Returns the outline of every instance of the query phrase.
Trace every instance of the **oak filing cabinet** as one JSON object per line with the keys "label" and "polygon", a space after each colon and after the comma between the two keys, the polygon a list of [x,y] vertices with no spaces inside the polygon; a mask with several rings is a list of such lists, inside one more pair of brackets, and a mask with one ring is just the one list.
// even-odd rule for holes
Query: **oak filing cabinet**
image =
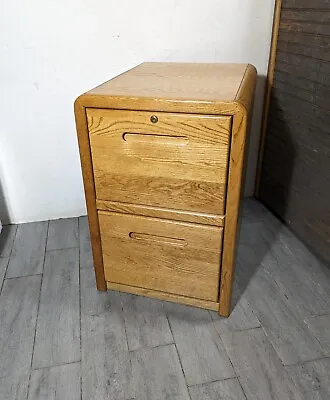
{"label": "oak filing cabinet", "polygon": [[236,241],[236,234],[242,184],[244,157],[254,94],[256,71],[250,64],[144,63],[80,96],[75,103],[75,111],[97,286],[99,290],[113,289],[216,310],[222,315],[229,316]]}

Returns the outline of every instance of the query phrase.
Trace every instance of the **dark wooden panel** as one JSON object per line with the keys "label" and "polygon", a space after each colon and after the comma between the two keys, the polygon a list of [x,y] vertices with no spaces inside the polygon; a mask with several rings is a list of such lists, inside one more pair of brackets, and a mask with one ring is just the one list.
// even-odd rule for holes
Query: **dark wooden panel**
{"label": "dark wooden panel", "polygon": [[[271,176],[265,176],[260,191],[260,197],[269,199],[266,204],[272,211],[286,222],[291,228],[311,249],[325,260],[330,260],[330,246],[323,245],[329,240],[330,234],[329,226],[330,226],[329,214],[323,214],[324,209],[328,206],[326,202],[319,203],[318,207],[310,208],[310,204],[315,201],[314,195],[310,192],[304,197],[292,187],[290,192],[287,187],[278,182]],[[287,203],[287,197],[291,199]]]}
{"label": "dark wooden panel", "polygon": [[299,54],[287,53],[278,48],[277,51],[277,63],[282,62],[288,63],[298,68],[307,69],[321,73],[330,74],[330,64],[326,63],[322,60],[314,59],[310,57],[307,57]]}
{"label": "dark wooden panel", "polygon": [[283,0],[283,4],[279,32],[279,38],[268,124],[261,175],[259,194],[260,199],[289,225],[321,258],[330,261],[330,142],[330,0]]}
{"label": "dark wooden panel", "polygon": [[303,142],[283,136],[279,130],[270,126],[267,138],[267,144],[265,148],[265,157],[268,161],[264,168],[268,169],[268,174],[272,174],[277,180],[281,181],[281,177],[288,175],[288,165],[292,162],[292,158],[298,160],[291,166],[290,175],[290,184],[302,189],[306,187],[316,194],[322,193],[325,187],[330,185],[330,178],[328,170],[329,166],[329,153],[317,151],[318,149],[306,146]]}
{"label": "dark wooden panel", "polygon": [[[297,111],[297,108],[292,107],[292,104],[290,104],[286,107],[284,113],[283,107],[285,107],[285,98],[281,103],[273,101],[271,105],[270,111],[270,115],[275,114],[277,119],[278,118],[284,121],[288,119],[297,120],[297,121],[301,120],[300,115]],[[309,114],[308,117],[309,121],[308,126],[315,130],[319,130],[327,133],[329,128],[329,124],[325,121],[325,122],[320,119],[317,115],[313,116]]]}
{"label": "dark wooden panel", "polygon": [[[280,62],[278,58],[277,64],[277,68],[274,75],[282,74],[280,73],[290,75],[290,79],[294,80],[305,80],[304,82],[310,81],[319,83],[326,86],[330,86],[330,74],[321,73],[316,70],[313,70],[309,68],[305,68],[300,65],[302,64],[296,65],[291,64],[284,62]],[[312,62],[315,60],[309,60]]]}
{"label": "dark wooden panel", "polygon": [[298,32],[311,34],[316,35],[322,34],[330,35],[330,25],[325,25],[316,23],[304,22],[306,21],[300,22],[301,21],[295,22],[283,21],[280,26],[282,30],[283,33],[287,33]]}
{"label": "dark wooden panel", "polygon": [[280,24],[286,23],[287,21],[292,22],[298,21],[301,22],[309,22],[313,21],[319,23],[330,23],[330,7],[328,11],[315,9],[304,10],[300,9],[287,9],[283,8],[281,15],[281,19]]}
{"label": "dark wooden panel", "polygon": [[[318,176],[326,171],[324,164],[320,166],[313,159],[308,162],[295,165],[290,174],[290,184],[294,184],[295,187],[300,188],[300,192],[306,194],[307,191],[312,191],[316,196],[322,193],[325,185],[330,185],[329,179],[323,178],[319,179]],[[287,166],[290,161],[290,154],[285,154],[284,151],[283,146],[274,145],[274,150],[270,150],[269,148],[265,149],[265,156],[269,159],[269,163],[276,163],[278,167],[274,169],[266,166],[267,173],[280,182],[283,178],[283,174],[287,174]],[[278,156],[277,151],[282,150],[285,155],[281,158],[281,162],[278,162]],[[268,143],[272,145],[272,142]]]}
{"label": "dark wooden panel", "polygon": [[272,105],[275,107],[279,107],[283,111],[289,110],[289,112],[297,113],[302,114],[303,112],[303,117],[307,118],[317,119],[319,124],[324,124],[325,127],[330,125],[330,110],[327,109],[327,104],[324,104],[324,108],[305,101],[299,98],[299,94],[291,94],[280,91],[274,89],[272,96]]}
{"label": "dark wooden panel", "polygon": [[[287,22],[285,27],[291,26],[291,30],[287,29],[289,28],[284,29],[280,27],[279,36],[279,40],[288,43],[296,43],[296,44],[308,47],[312,47],[312,49],[318,48],[320,47],[325,50],[329,49],[329,42],[328,38],[327,33],[314,35],[305,31],[297,31],[293,29],[295,23],[291,23]],[[323,30],[327,29],[328,25],[323,25]],[[323,57],[320,58],[323,59]]]}
{"label": "dark wooden panel", "polygon": [[[317,181],[314,182],[314,186],[321,182],[330,184],[330,174],[327,172],[329,155],[325,150],[324,152],[317,148],[311,146],[307,146],[303,141],[294,139],[293,145],[294,144],[296,155],[302,154],[306,159],[304,163],[296,163],[291,171],[302,170],[302,172],[308,172],[307,176],[302,175],[303,180],[307,180],[314,176],[314,175],[322,173],[322,176],[316,177]],[[291,159],[286,159],[287,154],[286,151],[287,146],[291,146],[291,138],[278,137],[278,130],[270,125],[269,130],[269,141],[265,151],[272,151],[276,157],[274,160],[278,165],[276,172],[280,171],[284,173],[286,170],[285,164],[289,163]],[[278,151],[281,151],[281,163],[278,162]],[[292,156],[289,153],[288,157]],[[284,164],[283,161],[287,161]]]}
{"label": "dark wooden panel", "polygon": [[306,90],[312,91],[317,93],[322,92],[329,92],[330,88],[330,75],[320,74],[316,72],[306,70],[302,70],[300,74],[296,73],[295,68],[291,68],[290,64],[281,64],[275,72],[274,79],[280,82],[299,88]]}
{"label": "dark wooden panel", "polygon": [[[292,120],[288,119],[284,121],[280,119],[274,114],[272,114],[273,118],[269,125],[269,132],[273,133],[275,129],[278,136],[278,130],[283,131],[288,127],[291,121],[297,133],[299,134],[294,137],[295,141],[308,148],[315,154],[316,158],[320,152],[321,154],[327,157],[330,157],[330,135],[326,134],[320,130],[313,127],[307,125],[298,120]],[[284,135],[284,140],[281,138],[284,142],[289,141],[291,144],[291,136],[287,139]],[[311,141],[310,138],[311,133],[314,133],[315,137],[314,141]],[[330,179],[330,173],[329,176]]]}
{"label": "dark wooden panel", "polygon": [[[267,170],[268,174],[263,189],[264,192],[268,185],[268,189],[272,187],[272,194],[270,204],[273,205],[274,211],[282,218],[283,212],[289,225],[292,219],[287,216],[299,212],[299,219],[304,220],[312,218],[319,223],[327,222],[327,228],[323,231],[318,233],[320,236],[327,237],[327,233],[329,230],[329,214],[323,214],[323,210],[327,203],[318,193],[314,193],[309,190],[308,185],[306,185],[298,192],[293,185],[288,186],[282,183],[283,179],[279,179]],[[319,206],[314,208],[306,213],[306,208],[308,209],[311,201],[314,201],[317,200]],[[286,204],[279,200],[283,199],[283,194],[290,198],[290,202]],[[293,199],[295,200],[293,204]]]}
{"label": "dark wooden panel", "polygon": [[328,88],[323,85],[314,85],[314,87],[309,84],[300,84],[298,87],[297,83],[287,80],[286,82],[279,81],[276,75],[274,80],[273,87],[278,90],[284,94],[290,95],[296,97],[305,102],[311,103],[323,109],[329,107],[327,102],[330,96],[330,88]]}
{"label": "dark wooden panel", "polygon": [[301,43],[291,41],[287,41],[283,34],[279,39],[278,45],[278,49],[288,53],[298,54],[299,55],[306,56],[317,59],[321,58],[326,61],[330,61],[330,50],[325,44],[320,41],[315,40],[315,45],[309,43],[313,40],[306,40],[306,43],[303,42],[303,38]]}
{"label": "dark wooden panel", "polygon": [[282,0],[282,6],[284,9],[287,8],[292,8],[300,10],[306,10],[304,9],[311,10],[309,9],[317,10],[330,9],[330,0]]}
{"label": "dark wooden panel", "polygon": [[[309,79],[308,79],[301,77],[296,76],[293,74],[288,73],[281,70],[276,70],[274,73],[274,81],[285,85],[286,86],[292,86],[296,88],[302,89],[306,91],[313,92],[315,91],[315,82]],[[277,89],[281,89],[278,86]]]}

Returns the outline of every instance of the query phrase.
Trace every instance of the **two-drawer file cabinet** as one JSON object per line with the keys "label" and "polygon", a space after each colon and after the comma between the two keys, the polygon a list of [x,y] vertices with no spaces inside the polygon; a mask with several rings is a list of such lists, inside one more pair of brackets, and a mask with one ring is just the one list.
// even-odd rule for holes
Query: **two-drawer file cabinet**
{"label": "two-drawer file cabinet", "polygon": [[216,310],[222,315],[229,315],[235,253],[238,216],[242,187],[244,158],[257,71],[252,65],[232,64],[155,63],[144,63],[79,97],[75,103],[75,111],[97,286],[99,290],[113,289]]}

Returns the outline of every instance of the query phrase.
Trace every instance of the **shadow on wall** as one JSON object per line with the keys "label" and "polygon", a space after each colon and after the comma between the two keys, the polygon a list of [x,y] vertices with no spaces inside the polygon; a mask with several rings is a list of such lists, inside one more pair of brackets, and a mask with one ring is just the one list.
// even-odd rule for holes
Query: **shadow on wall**
{"label": "shadow on wall", "polygon": [[0,179],[0,218],[2,225],[5,225],[10,223],[10,217],[9,212],[6,201],[2,184]]}
{"label": "shadow on wall", "polygon": [[286,121],[286,117],[287,109],[283,109],[277,100],[276,93],[276,89],[273,89],[271,99],[266,137],[261,172],[259,195],[259,199],[267,198],[271,198],[272,209],[280,216],[285,216],[292,191],[291,182],[297,154],[294,143],[293,134],[289,125]]}
{"label": "shadow on wall", "polygon": [[[278,263],[276,251],[276,245],[282,232],[287,229],[280,220],[262,205],[255,200],[246,200],[241,225],[235,275],[235,280],[238,287],[238,293],[233,293],[233,308],[235,306],[255,275],[261,270],[271,273],[271,268],[285,269],[285,265]],[[291,191],[291,183],[296,154],[291,130],[285,119],[285,111],[281,107],[276,98],[276,90],[273,90],[271,97],[270,115],[265,142],[260,188],[260,198],[272,198],[272,204],[277,204],[277,213],[285,215]],[[262,281],[259,276],[257,285]]]}
{"label": "shadow on wall", "polygon": [[0,179],[0,218],[2,226],[2,229],[0,235],[0,256],[10,234],[10,230],[8,226],[4,226],[10,223],[10,218],[9,211],[7,206],[3,188],[2,184]]}
{"label": "shadow on wall", "polygon": [[258,158],[258,151],[260,136],[263,107],[264,96],[266,77],[263,75],[257,75],[255,94],[253,108],[253,112],[250,129],[250,135],[247,136],[247,145],[245,161],[244,184],[243,194],[247,197],[252,196],[254,192],[254,188],[256,171]]}

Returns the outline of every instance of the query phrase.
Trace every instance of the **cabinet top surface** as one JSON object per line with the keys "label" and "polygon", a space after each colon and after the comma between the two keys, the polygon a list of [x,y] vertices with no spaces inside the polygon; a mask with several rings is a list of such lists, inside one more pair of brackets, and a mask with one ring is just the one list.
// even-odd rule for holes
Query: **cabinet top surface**
{"label": "cabinet top surface", "polygon": [[96,95],[112,97],[149,98],[156,99],[202,101],[235,101],[236,97],[249,64],[223,64],[179,63],[147,62],[139,65],[132,69],[89,91],[87,95]]}

